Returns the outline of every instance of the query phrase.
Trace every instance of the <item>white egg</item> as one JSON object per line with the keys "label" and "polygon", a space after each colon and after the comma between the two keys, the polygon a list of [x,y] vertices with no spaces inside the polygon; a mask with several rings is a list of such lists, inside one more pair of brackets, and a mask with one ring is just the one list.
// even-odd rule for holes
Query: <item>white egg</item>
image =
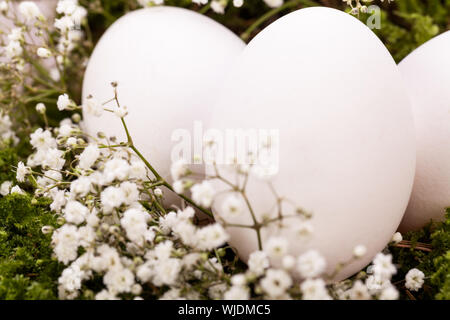
{"label": "white egg", "polygon": [[415,123],[417,144],[417,162],[416,175],[411,199],[405,215],[400,227],[400,231],[408,231],[420,228],[432,220],[439,221],[444,218],[445,208],[450,207],[450,73],[450,31],[447,32],[429,41],[414,51],[399,64],[399,68],[402,75],[411,100]]}
{"label": "white egg", "polygon": [[[209,18],[189,10],[171,7],[153,7],[132,12],[121,18],[112,25],[101,38],[94,51],[88,65],[83,84],[83,102],[91,94],[98,102],[105,102],[114,96],[111,82],[118,82],[118,96],[121,104],[129,108],[129,114],[125,119],[135,145],[152,165],[165,179],[170,180],[171,150],[176,141],[172,141],[172,133],[177,129],[191,129],[194,120],[206,120],[221,88],[223,77],[246,45],[242,40],[226,28]],[[109,112],[98,118],[84,111],[84,127],[92,136],[101,131],[110,136],[116,136],[119,141],[126,141],[126,136],[120,119]],[[166,199],[169,203],[179,198],[167,193]]]}
{"label": "white egg", "polygon": [[[370,29],[350,15],[333,9],[323,8],[309,8],[290,13],[270,25],[254,38],[244,50],[224,87],[224,93],[213,111],[211,127],[221,130],[228,128],[257,129],[271,129],[279,131],[279,171],[271,180],[277,193],[313,214],[312,223],[314,231],[309,241],[296,237],[295,228],[299,227],[300,219],[284,220],[289,228],[280,230],[275,224],[263,233],[263,248],[269,237],[280,234],[289,240],[289,252],[297,257],[308,249],[316,249],[326,258],[328,274],[332,273],[337,264],[351,260],[355,245],[367,246],[367,255],[342,269],[335,279],[343,279],[360,270],[390,241],[402,218],[412,189],[415,167],[415,144],[412,112],[397,66],[386,48]],[[252,177],[247,184],[248,196],[256,216],[276,216],[276,198],[266,182]],[[228,227],[231,237],[230,244],[236,247],[242,259],[247,262],[249,254],[258,248],[256,233],[251,229]],[[224,216],[224,203],[228,193],[221,193],[213,205],[215,215]],[[245,216],[233,219],[231,223],[251,224],[252,220],[246,209]],[[227,164],[219,167],[227,179],[234,181],[235,176],[227,171]],[[294,207],[286,203],[283,207],[284,214],[291,214]]]}

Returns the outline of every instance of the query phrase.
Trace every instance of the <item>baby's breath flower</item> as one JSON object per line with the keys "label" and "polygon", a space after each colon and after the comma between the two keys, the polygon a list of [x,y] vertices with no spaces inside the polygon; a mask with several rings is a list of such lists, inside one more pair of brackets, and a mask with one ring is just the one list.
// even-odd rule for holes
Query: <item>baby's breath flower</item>
{"label": "baby's breath flower", "polygon": [[301,297],[305,300],[331,300],[331,298],[328,293],[327,291],[325,282],[321,279],[310,279],[303,281],[300,287],[303,296]]}
{"label": "baby's breath flower", "polygon": [[410,290],[414,291],[418,291],[422,286],[423,285],[425,276],[423,272],[418,269],[414,268],[410,270],[409,270],[405,278],[406,282],[405,283],[405,287]]}
{"label": "baby's breath flower", "polygon": [[214,190],[211,184],[206,180],[198,184],[195,184],[191,189],[192,194],[192,198],[195,203],[204,207],[210,207],[213,201],[214,195]]}
{"label": "baby's breath flower", "polygon": [[47,58],[51,57],[52,54],[50,50],[46,48],[41,47],[37,49],[37,55],[42,58]]}
{"label": "baby's breath flower", "polygon": [[224,14],[226,5],[227,5],[227,1],[225,0],[212,0],[211,3],[211,9],[216,13],[220,14]]}
{"label": "baby's breath flower", "polygon": [[31,171],[29,167],[25,166],[23,162],[19,162],[17,168],[16,177],[17,181],[22,182],[24,182],[27,175],[30,174]]}
{"label": "baby's breath flower", "polygon": [[234,194],[227,196],[222,205],[222,210],[221,212],[224,216],[224,218],[235,218],[240,216],[243,214],[244,206],[241,199],[237,196],[237,195]]}
{"label": "baby's breath flower", "polygon": [[310,250],[298,257],[297,264],[297,270],[303,278],[313,278],[318,276],[325,271],[326,263],[325,259],[315,250]]}
{"label": "baby's breath flower", "polygon": [[73,106],[75,104],[68,98],[70,97],[66,94],[63,94],[59,96],[57,102],[57,106],[60,111],[66,110]]}
{"label": "baby's breath flower", "polygon": [[272,237],[267,240],[264,250],[267,253],[270,258],[275,259],[281,259],[287,254],[289,246],[289,243],[286,238],[282,237]]}
{"label": "baby's breath flower", "polygon": [[44,103],[38,103],[36,106],[36,110],[38,113],[45,114],[46,110],[46,107]]}
{"label": "baby's breath flower", "polygon": [[264,0],[264,1],[267,5],[268,6],[272,8],[275,8],[281,6],[283,4],[284,0]]}
{"label": "baby's breath flower", "polygon": [[248,264],[249,270],[258,276],[263,274],[265,270],[270,266],[268,257],[266,253],[262,251],[256,251],[252,253],[251,253],[248,260]]}
{"label": "baby's breath flower", "polygon": [[0,195],[5,196],[9,194],[12,186],[14,184],[10,181],[5,181],[1,184],[0,189]]}
{"label": "baby's breath flower", "polygon": [[391,285],[383,290],[380,295],[380,300],[397,300],[399,296],[399,292],[398,291],[395,287]]}
{"label": "baby's breath flower", "polygon": [[75,27],[75,23],[73,19],[69,16],[64,16],[58,19],[55,19],[54,27],[60,31],[62,33],[67,33]]}
{"label": "baby's breath flower", "polygon": [[285,294],[287,289],[293,284],[292,280],[288,273],[282,270],[270,269],[266,271],[266,276],[261,280],[260,284],[265,293],[270,297],[275,298],[279,297]]}
{"label": "baby's breath flower", "polygon": [[400,243],[403,239],[401,234],[400,232],[396,232],[393,236],[392,238],[392,242],[395,244],[396,244]]}
{"label": "baby's breath flower", "polygon": [[9,5],[7,1],[1,1],[0,4],[0,12],[4,14],[9,10]]}
{"label": "baby's breath flower", "polygon": [[97,117],[100,117],[103,113],[104,109],[102,105],[92,96],[88,96],[84,105],[84,110],[88,113]]}
{"label": "baby's breath flower", "polygon": [[37,5],[34,2],[30,1],[24,1],[19,4],[19,11],[26,20],[29,21],[40,18],[44,18],[44,17],[41,12]]}
{"label": "baby's breath flower", "polygon": [[365,246],[361,245],[357,245],[354,249],[353,251],[353,255],[355,258],[359,258],[363,257],[366,253],[367,252],[367,248]]}

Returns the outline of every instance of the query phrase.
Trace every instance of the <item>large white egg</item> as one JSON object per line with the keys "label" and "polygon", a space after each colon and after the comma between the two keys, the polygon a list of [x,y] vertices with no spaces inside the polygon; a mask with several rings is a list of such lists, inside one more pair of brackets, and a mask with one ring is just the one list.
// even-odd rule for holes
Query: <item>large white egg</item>
{"label": "large white egg", "polygon": [[[286,221],[293,229],[280,231],[290,242],[290,253],[297,256],[309,249],[317,249],[327,260],[327,272],[331,273],[337,264],[351,259],[354,247],[361,244],[367,246],[367,254],[361,259],[343,268],[335,279],[346,278],[363,268],[390,241],[404,214],[412,188],[415,168],[415,144],[412,112],[397,66],[388,51],[372,31],[351,15],[330,8],[310,8],[293,12],[272,23],[250,42],[236,64],[225,86],[224,93],[212,113],[211,128],[273,129],[279,131],[279,171],[271,182],[279,195],[286,197],[314,215],[311,222],[315,230],[310,241],[300,241],[294,233],[295,226],[299,221]],[[251,178],[247,187],[249,199],[257,216],[274,214],[275,198],[266,182]],[[238,249],[239,254],[245,262],[257,246],[255,231],[244,228],[228,227],[231,237],[230,244]],[[215,215],[223,215],[226,194],[221,193],[213,205]],[[247,211],[245,218],[234,219],[233,223],[250,224],[251,220]],[[277,235],[278,228],[263,233],[263,246],[270,235]],[[226,173],[224,164],[221,169],[228,179],[234,181],[235,175]]]}
{"label": "large white egg", "polygon": [[[94,51],[88,65],[83,84],[83,101],[90,95],[101,102],[109,100],[114,96],[110,82],[118,81],[118,94],[121,104],[128,107],[130,113],[125,119],[136,146],[163,178],[170,180],[171,150],[176,141],[171,140],[174,129],[191,129],[194,121],[199,120],[206,122],[223,82],[223,78],[245,46],[242,40],[226,28],[209,18],[189,10],[172,7],[153,7],[132,12],[121,18],[112,25],[101,38]],[[84,125],[87,132],[93,135],[100,131],[110,136],[116,136],[119,141],[126,141],[126,136],[120,119],[111,113],[107,113],[98,118],[84,111]],[[179,199],[168,192],[165,196],[168,203]]]}
{"label": "large white egg", "polygon": [[450,31],[447,32],[429,41],[414,51],[399,64],[399,68],[402,75],[411,100],[416,129],[417,149],[417,167],[412,196],[404,218],[400,227],[400,231],[408,231],[420,228],[432,220],[439,221],[444,218],[445,208],[450,207],[450,73]]}

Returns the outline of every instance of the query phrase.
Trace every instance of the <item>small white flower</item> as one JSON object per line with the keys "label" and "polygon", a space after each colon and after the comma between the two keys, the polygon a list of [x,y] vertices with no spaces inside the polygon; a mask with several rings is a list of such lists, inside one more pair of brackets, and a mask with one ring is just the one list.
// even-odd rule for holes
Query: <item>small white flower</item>
{"label": "small white flower", "polygon": [[207,4],[209,0],[192,0],[193,3],[200,5],[205,5]]}
{"label": "small white flower", "polygon": [[158,197],[162,197],[163,195],[163,193],[161,189],[160,188],[156,188],[155,190],[154,188],[154,194]]}
{"label": "small white flower", "polygon": [[44,114],[46,111],[46,107],[44,103],[38,103],[36,106],[36,111],[39,113]]}
{"label": "small white flower", "polygon": [[27,21],[30,21],[34,19],[42,18],[43,16],[37,5],[34,2],[30,1],[24,1],[19,4],[19,12],[24,16]]}
{"label": "small white flower", "polygon": [[55,28],[59,30],[62,33],[66,33],[68,32],[75,27],[75,23],[72,17],[68,16],[64,16],[58,19],[55,19],[55,23],[54,24]]}
{"label": "small white flower", "polygon": [[211,3],[211,9],[216,13],[220,14],[224,14],[225,10],[225,7],[227,3],[226,1],[214,0],[212,0]]}
{"label": "small white flower", "polygon": [[393,236],[392,238],[392,242],[395,244],[401,243],[400,242],[404,239],[403,238],[400,232],[396,232]]}
{"label": "small white flower", "polygon": [[16,173],[17,173],[16,176],[17,181],[22,182],[26,181],[25,180],[25,178],[31,171],[29,167],[25,166],[23,162],[19,162],[18,165]]}
{"label": "small white flower", "polygon": [[25,194],[25,193],[20,187],[16,185],[17,186],[13,186],[11,189],[10,194]]}
{"label": "small white flower", "polygon": [[191,189],[192,194],[192,198],[195,203],[204,207],[210,207],[213,201],[214,195],[214,190],[211,184],[206,180],[198,184],[195,184]]}
{"label": "small white flower", "polygon": [[0,12],[5,13],[8,11],[9,7],[8,2],[6,1],[1,1],[0,4]]}
{"label": "small white flower", "polygon": [[146,7],[150,7],[154,5],[160,5],[164,3],[164,0],[138,0],[138,2],[141,6]]}
{"label": "small white flower", "polygon": [[367,252],[367,248],[363,245],[358,245],[354,248],[353,252],[353,256],[356,258],[360,258],[363,257],[366,253]]}
{"label": "small white flower", "polygon": [[220,224],[215,223],[215,224],[210,225],[202,228],[197,231],[197,235],[198,243],[197,247],[201,250],[211,250],[219,247],[223,245],[228,239],[228,235]]}
{"label": "small white flower", "polygon": [[244,0],[233,0],[233,6],[238,8],[242,6],[244,2]]}
{"label": "small white flower", "polygon": [[252,253],[251,253],[249,257],[248,264],[249,270],[258,276],[263,274],[265,269],[267,269],[270,265],[268,257],[266,253],[262,251],[256,251]]}
{"label": "small white flower", "polygon": [[139,199],[139,192],[138,187],[135,183],[127,181],[120,184],[120,188],[121,188],[124,195],[124,197],[123,202],[128,205],[132,205],[136,203]]}
{"label": "small white flower", "polygon": [[349,291],[348,293],[351,300],[369,300],[371,296],[367,287],[362,281],[358,280],[357,280]]}
{"label": "small white flower", "polygon": [[78,0],[60,0],[57,5],[56,12],[60,14],[69,15],[73,14],[77,8],[78,6]]}
{"label": "small white flower", "polygon": [[380,296],[380,300],[397,300],[399,296],[399,292],[398,291],[393,285],[390,286],[386,288],[382,291]]}
{"label": "small white flower", "polygon": [[58,283],[62,285],[64,289],[70,292],[75,291],[81,289],[81,285],[84,274],[84,272],[80,270],[80,267],[76,265],[72,265],[71,267],[65,269],[62,273],[62,274],[58,280]]}
{"label": "small white flower", "polygon": [[249,289],[245,287],[241,286],[232,286],[229,290],[224,293],[224,300],[249,300],[250,296]]}
{"label": "small white flower", "polygon": [[0,195],[4,196],[8,195],[13,184],[11,181],[6,181],[2,183],[0,187]]}
{"label": "small white flower", "polygon": [[397,271],[395,267],[392,263],[392,255],[388,254],[386,255],[382,253],[378,253],[375,257],[373,261],[373,265],[372,268],[374,275],[376,275],[382,278],[386,279],[390,279],[392,275],[396,274]]}
{"label": "small white flower", "polygon": [[130,170],[130,166],[126,160],[118,158],[114,158],[112,159],[107,161],[104,166],[103,175],[106,183],[109,183],[114,181],[115,180],[123,181],[127,179],[129,176]]}
{"label": "small white flower", "polygon": [[6,47],[5,48],[6,54],[9,59],[12,59],[22,55],[23,51],[23,49],[20,42],[18,41],[10,41]]}
{"label": "small white flower", "polygon": [[180,179],[187,175],[189,173],[189,169],[187,165],[188,165],[186,161],[182,159],[181,159],[172,163],[170,171],[171,171],[171,175],[173,180],[175,181]]}
{"label": "small white flower", "polygon": [[129,168],[129,178],[132,179],[145,180],[147,175],[147,171],[146,166],[144,162],[140,160],[132,160],[130,165]]}
{"label": "small white flower", "polygon": [[173,183],[173,187],[174,191],[178,194],[180,194],[184,193],[185,189],[185,185],[183,181],[182,180],[178,180]]}
{"label": "small white flower", "polygon": [[275,297],[273,298],[279,297],[285,294],[287,289],[292,285],[292,280],[288,273],[282,270],[270,269],[266,271],[266,276],[262,279],[260,283],[261,287],[264,291],[269,297]]}
{"label": "small white flower", "polygon": [[52,196],[53,201],[50,207],[51,210],[59,213],[60,212],[62,207],[66,204],[67,200],[65,191],[63,190],[57,190]]}
{"label": "small white flower", "polygon": [[73,102],[70,100],[68,95],[67,94],[63,94],[58,97],[57,104],[58,109],[61,111],[68,109],[72,106],[73,106]]}
{"label": "small white flower", "polygon": [[128,238],[132,241],[141,246],[144,244],[145,237],[147,232],[147,222],[150,218],[149,214],[141,210],[137,209],[130,209],[125,212],[123,217],[121,220],[121,225],[125,230]]}
{"label": "small white flower", "polygon": [[381,277],[377,275],[371,275],[366,279],[365,284],[371,294],[376,294],[380,292],[382,290],[386,288],[390,285],[390,281]]}
{"label": "small white flower", "polygon": [[405,279],[406,280],[405,285],[406,288],[412,291],[418,291],[423,285],[425,276],[423,272],[418,269],[414,268],[410,270],[407,272]]}
{"label": "small white flower", "polygon": [[23,29],[19,27],[15,28],[13,28],[10,33],[9,35],[8,33],[8,39],[11,41],[22,41],[24,39],[23,36]]}
{"label": "small white flower", "polygon": [[327,291],[325,282],[321,279],[308,279],[303,282],[300,287],[301,290],[303,295],[302,298],[304,300],[331,300],[331,298],[328,293]]}
{"label": "small white flower", "polygon": [[235,218],[240,216],[243,214],[244,208],[242,201],[239,197],[233,194],[228,196],[227,197],[224,201],[222,205],[222,210],[221,212],[224,216],[224,218]]}
{"label": "small white flower", "polygon": [[268,6],[272,8],[280,7],[283,4],[284,0],[264,0],[264,1],[267,5]]}
{"label": "small white flower", "polygon": [[42,128],[40,128],[30,135],[30,142],[33,147],[34,148],[38,150],[46,150],[52,148],[56,148],[57,144],[55,139],[52,136],[51,132],[47,130],[44,131]]}
{"label": "small white flower", "polygon": [[247,282],[246,277],[244,274],[238,274],[231,277],[231,284],[234,286],[242,286],[246,285]]}
{"label": "small white flower", "polygon": [[78,225],[85,221],[85,219],[89,213],[89,212],[88,208],[81,204],[80,202],[76,201],[71,201],[69,202],[68,202],[64,210],[63,210],[66,221],[73,223]]}
{"label": "small white flower", "polygon": [[275,259],[280,259],[287,254],[289,246],[289,243],[285,237],[272,237],[267,240],[267,241],[265,245],[264,250],[268,255],[270,258]]}
{"label": "small white flower", "polygon": [[93,144],[89,144],[80,155],[79,158],[79,162],[78,166],[82,169],[87,170],[91,168],[97,160],[100,155],[100,151],[97,145]]}
{"label": "small white flower", "polygon": [[54,246],[54,251],[59,261],[65,264],[67,264],[77,258],[77,252],[79,245],[79,238],[77,229],[74,225],[65,224],[59,229],[54,232],[52,236],[52,242]]}
{"label": "small white flower", "polygon": [[176,281],[181,270],[181,263],[180,259],[169,258],[169,259],[164,260],[157,264],[155,268],[155,274],[158,276],[153,279],[153,282],[157,285],[162,285],[164,284],[169,285],[173,285]]}
{"label": "small white flower", "polygon": [[51,57],[52,54],[50,50],[46,48],[41,47],[37,49],[37,55],[41,58],[47,58]]}
{"label": "small white flower", "polygon": [[128,108],[125,106],[117,107],[119,106],[114,106],[113,111],[116,116],[120,118],[123,118],[127,116],[128,114]]}
{"label": "small white flower", "polygon": [[135,281],[133,273],[129,269],[121,267],[111,269],[107,272],[103,278],[104,283],[108,287],[109,291],[114,292],[120,293],[125,292],[130,292],[133,285],[134,285]]}
{"label": "small white flower", "polygon": [[98,102],[94,97],[90,96],[88,96],[84,105],[84,110],[89,114],[99,117],[103,114],[104,109],[101,103]]}
{"label": "small white flower", "polygon": [[92,185],[92,183],[89,177],[82,176],[75,180],[71,183],[71,193],[75,195],[79,195],[79,196],[83,197],[87,195],[91,189]]}
{"label": "small white flower", "polygon": [[114,208],[118,208],[119,207],[123,204],[125,196],[122,189],[120,188],[111,186],[111,187],[106,188],[101,194],[101,202],[105,213],[110,213]]}
{"label": "small white flower", "polygon": [[298,258],[297,263],[297,269],[300,275],[304,278],[313,278],[318,276],[325,271],[326,264],[325,260],[320,253],[315,250],[309,250]]}

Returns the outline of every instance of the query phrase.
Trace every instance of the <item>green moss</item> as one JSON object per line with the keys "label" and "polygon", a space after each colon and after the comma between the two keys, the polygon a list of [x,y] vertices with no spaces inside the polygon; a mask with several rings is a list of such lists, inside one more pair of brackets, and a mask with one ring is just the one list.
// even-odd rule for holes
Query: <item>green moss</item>
{"label": "green moss", "polygon": [[[417,268],[424,272],[426,277],[423,289],[417,293],[413,292],[414,297],[418,299],[450,299],[450,210],[448,210],[445,221],[441,223],[430,224],[418,231],[405,234],[403,239],[411,241],[411,248],[403,248],[393,247],[391,250],[394,256],[394,260],[398,265],[398,273],[393,282],[399,282],[399,286],[405,298],[407,297],[403,288],[403,281],[406,274],[411,268]],[[431,244],[431,251],[427,249],[425,250],[420,249],[422,243]]]}
{"label": "green moss", "polygon": [[13,167],[13,166],[17,165],[18,161],[18,157],[15,149],[11,148],[7,148],[3,149],[0,149],[0,184],[5,181],[13,181],[15,178],[15,173]]}
{"label": "green moss", "polygon": [[0,299],[47,299],[56,298],[56,281],[61,271],[61,267],[57,261],[52,258],[52,249],[50,243],[51,237],[40,232],[43,226],[48,225],[56,227],[56,220],[53,214],[47,210],[48,199],[39,199],[34,201],[27,195],[19,195],[15,194],[0,199]]}

